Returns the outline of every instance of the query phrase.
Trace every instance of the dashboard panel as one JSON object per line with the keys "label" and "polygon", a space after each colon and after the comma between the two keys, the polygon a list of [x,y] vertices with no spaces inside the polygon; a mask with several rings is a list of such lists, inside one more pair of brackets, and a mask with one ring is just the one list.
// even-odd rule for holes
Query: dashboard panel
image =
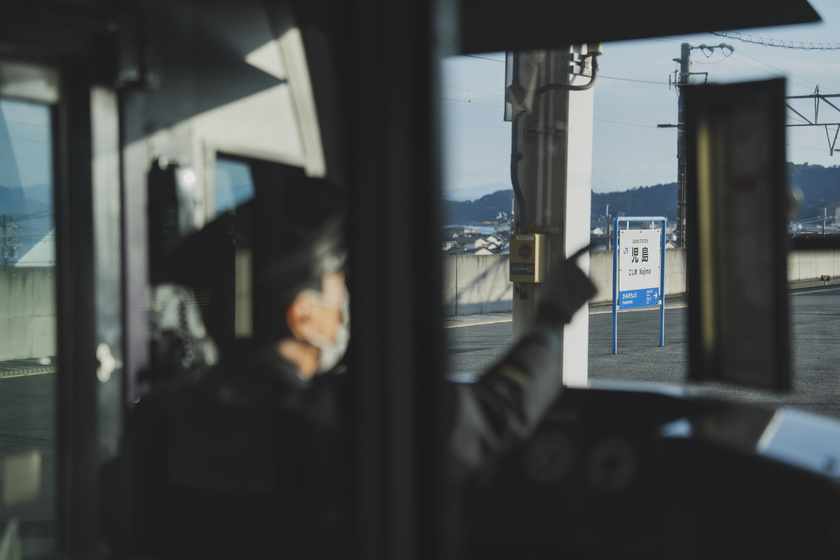
{"label": "dashboard panel", "polygon": [[468,486],[464,506],[467,557],[473,559],[548,558],[685,558],[774,557],[781,552],[792,557],[838,557],[840,546],[840,422],[785,409],[763,409],[736,403],[699,398],[675,387],[602,383],[589,389],[567,389],[537,431],[525,443],[477,476]]}

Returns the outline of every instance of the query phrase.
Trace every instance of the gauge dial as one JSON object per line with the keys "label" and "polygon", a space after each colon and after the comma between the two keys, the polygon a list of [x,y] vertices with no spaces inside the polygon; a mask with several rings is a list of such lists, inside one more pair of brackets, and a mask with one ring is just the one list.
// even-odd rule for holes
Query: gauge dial
{"label": "gauge dial", "polygon": [[560,480],[567,476],[574,464],[576,455],[574,447],[568,436],[558,431],[542,433],[534,437],[526,446],[523,453],[523,470],[526,476],[535,482],[542,484],[552,483]]}
{"label": "gauge dial", "polygon": [[635,477],[639,469],[639,454],[634,445],[627,438],[614,436],[602,439],[594,444],[587,457],[586,469],[588,481],[593,488],[605,491],[617,491],[626,487]]}

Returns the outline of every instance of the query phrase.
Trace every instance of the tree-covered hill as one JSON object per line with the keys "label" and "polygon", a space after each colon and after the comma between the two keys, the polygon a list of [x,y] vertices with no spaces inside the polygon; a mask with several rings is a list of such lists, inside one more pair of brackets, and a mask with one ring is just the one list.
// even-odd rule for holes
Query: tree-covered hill
{"label": "tree-covered hill", "polygon": [[801,190],[803,195],[798,219],[806,219],[823,215],[823,208],[827,208],[827,216],[833,216],[837,207],[840,206],[840,166],[826,167],[806,164],[792,164],[788,163],[790,185]]}
{"label": "tree-covered hill", "polygon": [[677,182],[636,188],[623,191],[604,193],[592,193],[592,219],[597,219],[606,215],[606,206],[609,205],[609,215],[614,216],[622,215],[631,216],[663,216],[670,220],[676,220],[677,208]]}
{"label": "tree-covered hill", "polygon": [[[658,185],[650,187],[641,187],[629,190],[610,193],[592,193],[592,219],[602,218],[606,210],[606,204],[610,205],[610,215],[617,215],[620,211],[626,215],[665,216],[670,219],[676,219],[676,183],[666,185]],[[444,201],[444,210],[445,222],[451,224],[475,224],[494,220],[501,211],[510,214],[514,191],[510,189],[493,193],[473,201]]]}
{"label": "tree-covered hill", "polygon": [[[670,221],[676,219],[677,184],[676,182],[607,193],[592,193],[591,220],[603,219],[608,204],[610,215],[643,216],[665,216]],[[788,163],[790,185],[802,191],[802,203],[798,218],[805,219],[823,215],[823,208],[827,208],[827,216],[834,216],[836,208],[840,207],[840,166],[825,167],[816,165]],[[445,222],[452,224],[473,224],[494,220],[500,211],[510,214],[513,189],[499,191],[476,200],[466,201],[444,201]]]}
{"label": "tree-covered hill", "polygon": [[448,224],[473,224],[492,221],[502,212],[511,215],[514,191],[510,189],[497,191],[491,194],[486,195],[476,200],[466,201],[458,201],[444,200],[444,221]]}

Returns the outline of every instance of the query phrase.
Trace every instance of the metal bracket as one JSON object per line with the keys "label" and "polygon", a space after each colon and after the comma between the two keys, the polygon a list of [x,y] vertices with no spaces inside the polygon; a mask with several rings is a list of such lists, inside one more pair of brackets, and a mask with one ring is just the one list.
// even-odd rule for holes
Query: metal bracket
{"label": "metal bracket", "polygon": [[118,88],[136,87],[144,89],[155,89],[159,87],[162,78],[155,27],[150,19],[127,14],[123,14],[114,28],[117,34],[117,68],[115,84]]}
{"label": "metal bracket", "polygon": [[[804,123],[787,124],[788,127],[821,126],[825,129],[830,155],[833,155],[836,148],[836,144],[840,130],[840,122],[819,122],[819,111],[822,102],[839,112],[840,108],[827,99],[830,98],[840,97],[840,94],[821,94],[817,85],[813,94],[798,96],[787,96],[785,106],[794,113],[804,121]],[[813,119],[806,116],[801,112],[795,109],[787,100],[793,100],[795,99],[813,99],[814,105],[814,115]],[[833,139],[830,134],[829,127],[835,127],[835,133]]]}
{"label": "metal bracket", "polygon": [[564,122],[563,125],[547,128],[542,126],[532,127],[526,126],[524,132],[524,140],[527,141],[539,135],[554,136],[558,136],[566,134],[566,127]]}

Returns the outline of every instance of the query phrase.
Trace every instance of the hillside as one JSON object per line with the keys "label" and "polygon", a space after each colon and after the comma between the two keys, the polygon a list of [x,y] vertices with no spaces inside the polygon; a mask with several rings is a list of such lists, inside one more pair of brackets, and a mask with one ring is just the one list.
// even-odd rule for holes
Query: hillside
{"label": "hillside", "polygon": [[501,211],[509,215],[512,211],[513,189],[497,191],[491,194],[486,195],[476,200],[466,201],[460,201],[444,200],[444,221],[448,224],[472,224],[493,221]]}
{"label": "hillside", "polygon": [[[592,193],[592,220],[603,218],[608,203],[610,206],[610,214],[615,216],[619,212],[629,215],[644,215],[665,216],[670,219],[676,219],[676,182],[668,185],[658,185],[650,187],[640,187],[626,191],[607,193]],[[514,191],[510,189],[493,193],[471,201],[444,201],[444,210],[445,222],[451,224],[475,224],[494,220],[500,212],[510,214]]]}
{"label": "hillside", "polygon": [[[677,183],[676,182],[607,193],[592,193],[591,220],[603,220],[608,204],[610,215],[643,216],[664,216],[670,220],[676,220]],[[803,197],[798,219],[806,219],[823,215],[823,208],[827,208],[827,216],[833,216],[840,205],[840,166],[824,167],[816,165],[788,163],[790,186],[801,189]],[[500,211],[510,214],[513,189],[499,191],[472,201],[444,201],[444,215],[447,224],[472,224],[494,220]]]}
{"label": "hillside", "polygon": [[592,193],[592,220],[602,218],[606,213],[606,206],[609,205],[609,215],[614,216],[622,215],[631,216],[663,216],[670,220],[676,220],[677,208],[677,182],[636,188],[630,190],[607,193]]}
{"label": "hillside", "polygon": [[827,216],[834,216],[836,209],[840,204],[840,166],[826,167],[806,164],[788,164],[790,185],[801,189],[803,198],[798,219],[806,219],[823,215],[823,208],[827,208]]}

